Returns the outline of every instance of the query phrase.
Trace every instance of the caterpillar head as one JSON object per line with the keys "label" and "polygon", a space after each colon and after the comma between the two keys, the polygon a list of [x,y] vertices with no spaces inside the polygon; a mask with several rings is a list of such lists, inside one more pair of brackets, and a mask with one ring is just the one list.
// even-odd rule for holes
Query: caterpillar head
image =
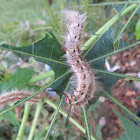
{"label": "caterpillar head", "polygon": [[72,105],[71,102],[71,100],[68,95],[67,97],[66,95],[65,99],[66,103],[69,103],[67,104]]}
{"label": "caterpillar head", "polygon": [[66,103],[67,103],[71,106],[79,104],[77,102],[77,98],[76,97],[72,95],[67,95],[67,93],[65,99]]}

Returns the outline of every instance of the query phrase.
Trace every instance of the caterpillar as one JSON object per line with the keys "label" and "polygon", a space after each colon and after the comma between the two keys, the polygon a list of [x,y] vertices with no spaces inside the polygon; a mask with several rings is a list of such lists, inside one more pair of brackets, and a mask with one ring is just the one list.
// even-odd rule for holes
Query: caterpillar
{"label": "caterpillar", "polygon": [[74,87],[72,94],[68,93],[65,94],[66,97],[65,98],[66,101],[72,108],[77,107],[84,107],[88,102],[90,100],[93,98],[95,90],[96,90],[95,81],[95,77],[89,65],[84,59],[82,56],[82,52],[80,49],[80,43],[81,37],[83,30],[84,22],[87,17],[86,18],[86,13],[80,15],[79,11],[67,10],[65,10],[64,13],[66,17],[66,19],[67,25],[66,23],[67,32],[65,36],[63,36],[64,40],[64,44],[62,49],[66,52],[64,56],[66,60],[66,63],[70,66],[70,70],[73,74],[72,79],[71,77],[71,82]]}
{"label": "caterpillar", "polygon": [[[31,95],[32,94],[34,93],[30,91],[31,92],[24,90],[19,91],[21,90],[13,90],[11,91],[10,91],[0,95],[0,106],[1,108],[6,105],[12,103],[16,102],[25,98],[26,97]],[[32,104],[37,103],[42,101],[43,94],[41,93],[39,94],[27,101],[27,102]]]}

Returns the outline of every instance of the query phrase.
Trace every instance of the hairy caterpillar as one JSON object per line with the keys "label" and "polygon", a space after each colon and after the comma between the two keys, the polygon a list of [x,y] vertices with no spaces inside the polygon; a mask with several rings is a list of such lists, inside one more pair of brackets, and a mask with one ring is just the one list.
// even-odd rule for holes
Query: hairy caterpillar
{"label": "hairy caterpillar", "polygon": [[88,101],[92,99],[94,95],[95,89],[95,78],[93,73],[90,67],[87,62],[83,59],[82,54],[82,53],[80,50],[80,42],[81,36],[83,29],[84,22],[86,18],[86,13],[80,15],[79,11],[65,10],[64,13],[66,16],[67,25],[66,23],[67,28],[67,31],[66,36],[63,37],[65,42],[64,45],[63,50],[67,51],[66,52],[65,56],[67,64],[70,66],[70,71],[72,71],[74,73],[71,81],[74,86],[74,89],[72,94],[68,93],[64,94],[66,95],[65,101],[73,108],[74,107],[84,107],[84,105],[88,103]]}
{"label": "hairy caterpillar", "polygon": [[[16,102],[25,98],[26,97],[31,95],[32,94],[34,93],[32,92],[31,92],[24,90],[18,91],[20,90],[12,90],[12,91],[4,93],[5,94],[0,95],[0,107],[2,107],[8,104]],[[39,94],[27,101],[29,103],[34,104],[32,103],[37,103],[42,101],[43,94],[41,93]]]}

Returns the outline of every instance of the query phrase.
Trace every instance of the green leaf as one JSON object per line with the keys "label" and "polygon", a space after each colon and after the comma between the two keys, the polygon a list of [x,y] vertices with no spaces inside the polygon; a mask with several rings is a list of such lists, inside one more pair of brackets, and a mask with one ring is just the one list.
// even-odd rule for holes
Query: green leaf
{"label": "green leaf", "polygon": [[4,116],[2,114],[0,117],[0,122],[4,120]]}
{"label": "green leaf", "polygon": [[95,44],[96,45],[92,45],[88,50],[84,52],[84,57],[85,57],[87,61],[90,65],[93,70],[93,71],[97,71],[97,77],[99,77],[99,82],[100,80],[104,88],[108,91],[110,91],[110,90],[115,83],[120,79],[126,78],[135,80],[140,81],[140,79],[129,76],[124,75],[116,73],[109,72],[104,69],[105,60],[107,57],[122,51],[130,48],[136,45],[136,44],[140,44],[140,41],[131,45],[128,44],[122,40],[120,40],[120,44],[119,45],[118,50],[114,50],[114,46],[113,41],[111,29],[110,29],[104,33],[98,40]]}
{"label": "green leaf", "polygon": [[34,72],[32,70],[23,68],[22,70],[22,68],[18,68],[16,71],[16,72],[11,78],[8,82],[4,82],[0,83],[0,93],[5,93],[5,92],[13,89],[17,89],[21,90],[21,89],[25,88],[26,84],[27,84],[34,74]]}
{"label": "green leaf", "polygon": [[[111,35],[112,33],[111,34],[111,29],[110,29],[106,31],[98,40],[95,44],[95,45],[90,47],[86,52],[85,50],[84,56],[92,69],[103,70],[105,71],[104,66],[105,62],[105,58],[111,55],[114,50],[113,39]],[[117,76],[108,76],[108,74],[104,73],[98,73],[96,74],[99,78],[98,80],[103,84],[102,86],[108,91],[110,91],[111,87],[121,78]],[[90,104],[95,103],[98,98],[101,94],[97,94],[96,98],[92,98],[94,99],[90,101]]]}
{"label": "green leaf", "polygon": [[140,119],[137,115],[133,113],[128,109],[124,106],[123,107],[122,103],[119,102],[112,96],[104,90],[102,90],[102,93],[108,98],[113,101],[115,105],[119,106],[122,110],[125,116],[129,117],[130,118],[135,121],[139,126],[140,124]]}
{"label": "green leaf", "polygon": [[[89,49],[85,54],[86,58],[88,61],[90,65],[93,70],[93,71],[97,72],[96,76],[100,78],[97,79],[100,81],[104,91],[100,91],[99,93],[95,94],[95,97],[90,101],[89,102],[90,105],[95,103],[100,96],[104,96],[110,99],[114,102],[116,102],[119,107],[125,112],[126,112],[127,116],[134,120],[139,124],[140,124],[140,119],[134,114],[127,109],[120,103],[118,101],[114,100],[114,98],[110,95],[107,93],[111,93],[111,89],[114,84],[120,79],[127,78],[133,80],[140,81],[140,79],[129,76],[123,75],[122,74],[109,72],[104,69],[105,58],[111,55],[122,51],[126,49],[131,48],[135,44],[129,45],[125,42],[121,40],[119,45],[118,50],[115,51],[113,45],[113,40],[111,36],[111,32],[109,29],[99,40],[99,42],[95,42],[97,43]],[[139,43],[140,43],[140,42],[136,42]]]}
{"label": "green leaf", "polygon": [[137,14],[140,16],[140,6],[136,13]]}
{"label": "green leaf", "polygon": [[[32,70],[28,69],[26,69],[18,68],[16,71],[16,72],[11,78],[8,82],[4,82],[0,83],[0,91],[1,93],[5,93],[5,92],[13,89],[17,89],[21,90],[21,89],[25,88],[26,85],[32,77],[34,73]],[[14,125],[17,126],[19,126],[19,123],[16,118],[13,110],[9,110],[11,111],[5,113],[4,115],[3,113],[3,117],[7,119],[9,121]],[[5,110],[9,108],[7,107],[6,107]]]}
{"label": "green leaf", "polygon": [[[92,66],[92,68],[94,64],[94,67],[100,69],[104,67],[100,65],[104,63],[104,59],[107,58],[107,57],[123,51],[125,50],[133,47],[140,44],[140,41],[137,42],[133,44],[129,45],[126,46],[127,43],[122,40],[121,39],[120,44],[117,50],[116,51],[112,48],[113,46],[113,42],[111,41],[113,41],[110,37],[110,39],[107,38],[109,38],[109,32],[111,35],[111,31],[110,33],[109,30],[103,35],[101,36],[102,40],[98,39],[100,40],[93,46],[90,46],[92,47],[88,49],[84,55],[88,61],[88,64],[89,62]],[[107,42],[105,39],[107,39],[109,40]]]}
{"label": "green leaf", "polygon": [[[27,97],[26,97],[23,99],[19,101],[18,101],[12,106],[5,110],[0,113],[1,116],[3,114],[18,106],[32,98],[38,94],[42,91],[49,87],[56,82],[62,77],[64,76],[62,75],[63,76],[59,77],[53,81],[48,84],[49,85],[44,86],[41,88],[36,92]],[[64,73],[64,75],[65,75],[65,74]]]}
{"label": "green leaf", "polygon": [[104,125],[97,124],[94,129],[94,132],[97,139],[102,140],[103,140],[102,135],[102,127],[103,129]]}
{"label": "green leaf", "polygon": [[25,46],[20,48],[15,47],[4,44],[0,46],[2,48],[13,51],[13,52],[17,52],[28,55],[32,56],[37,60],[41,62],[47,63],[52,67],[55,72],[55,79],[51,83],[46,86],[44,86],[41,88],[36,92],[20,101],[16,102],[14,105],[0,113],[0,115],[1,115],[14,108],[25,102],[38,94],[43,90],[47,88],[47,87],[51,87],[54,89],[58,89],[63,91],[65,89],[69,79],[70,74],[69,74],[67,69],[68,69],[67,65],[63,62],[62,61],[61,56],[65,53],[61,51],[60,46],[60,45],[55,37],[51,32],[49,37],[49,35],[47,35],[41,40],[34,44],[29,46]]}
{"label": "green leaf", "polygon": [[99,99],[96,103],[89,106],[88,111],[91,111],[89,112],[94,111],[102,104],[102,103]]}
{"label": "green leaf", "polygon": [[13,74],[11,73],[9,73],[5,70],[0,69],[0,82],[4,82],[9,81]]}
{"label": "green leaf", "polygon": [[114,10],[118,13],[116,14],[120,14],[121,16],[121,14],[126,8],[130,2],[132,0],[128,0],[128,2],[124,5],[117,6],[113,5]]}
{"label": "green leaf", "polygon": [[[15,116],[15,114],[13,110],[10,110],[10,111],[4,114],[3,113],[3,118],[6,118],[9,122],[15,126],[19,127],[19,123]],[[4,107],[7,108],[7,107],[8,106]]]}
{"label": "green leaf", "polygon": [[63,91],[67,84],[67,82],[70,76],[70,73],[68,73],[68,67],[62,58],[61,58],[64,54],[65,53],[61,50],[61,46],[52,32],[49,32],[49,34],[45,34],[47,35],[41,40],[33,44],[34,45],[19,47],[15,47],[4,44],[1,45],[0,48],[6,49],[11,51],[20,53],[25,54],[31,56],[35,58],[35,60],[45,63],[46,63],[51,66],[55,73],[55,79],[60,79],[58,80],[54,80],[53,84],[49,87],[52,87],[54,89],[58,89]]}
{"label": "green leaf", "polygon": [[120,113],[113,109],[113,110],[119,118],[122,124],[125,131],[125,132],[120,138],[120,140],[139,140],[140,136],[139,131],[140,133],[140,128],[135,125],[134,122],[131,121],[122,116]]}
{"label": "green leaf", "polygon": [[113,9],[117,12],[115,13],[120,13],[123,9],[125,5],[126,4],[124,4],[119,6],[113,5]]}
{"label": "green leaf", "polygon": [[62,74],[63,73],[67,71],[67,65],[63,62],[61,57],[65,54],[64,53],[61,49],[61,46],[52,32],[49,32],[49,34],[45,34],[47,35],[41,40],[31,45],[27,46],[20,47],[16,47],[4,44],[1,45],[0,48],[2,48],[15,52],[31,56],[35,58],[35,60],[45,63],[46,63],[52,67],[55,72],[55,76],[56,78]]}
{"label": "green leaf", "polygon": [[136,25],[136,40],[139,40],[140,38],[140,19],[139,19]]}
{"label": "green leaf", "polygon": [[136,99],[136,100],[140,100],[140,96],[139,95]]}

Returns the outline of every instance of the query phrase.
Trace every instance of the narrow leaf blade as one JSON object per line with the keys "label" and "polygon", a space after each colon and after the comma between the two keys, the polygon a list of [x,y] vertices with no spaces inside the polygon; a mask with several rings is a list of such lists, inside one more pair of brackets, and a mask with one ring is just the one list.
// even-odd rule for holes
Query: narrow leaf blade
{"label": "narrow leaf blade", "polygon": [[120,137],[120,140],[121,140],[123,136],[123,140],[138,140],[140,138],[139,131],[140,133],[140,128],[135,125],[134,122],[131,121],[121,115],[120,113],[113,109],[113,110],[119,118],[122,124],[125,131],[124,135]]}

